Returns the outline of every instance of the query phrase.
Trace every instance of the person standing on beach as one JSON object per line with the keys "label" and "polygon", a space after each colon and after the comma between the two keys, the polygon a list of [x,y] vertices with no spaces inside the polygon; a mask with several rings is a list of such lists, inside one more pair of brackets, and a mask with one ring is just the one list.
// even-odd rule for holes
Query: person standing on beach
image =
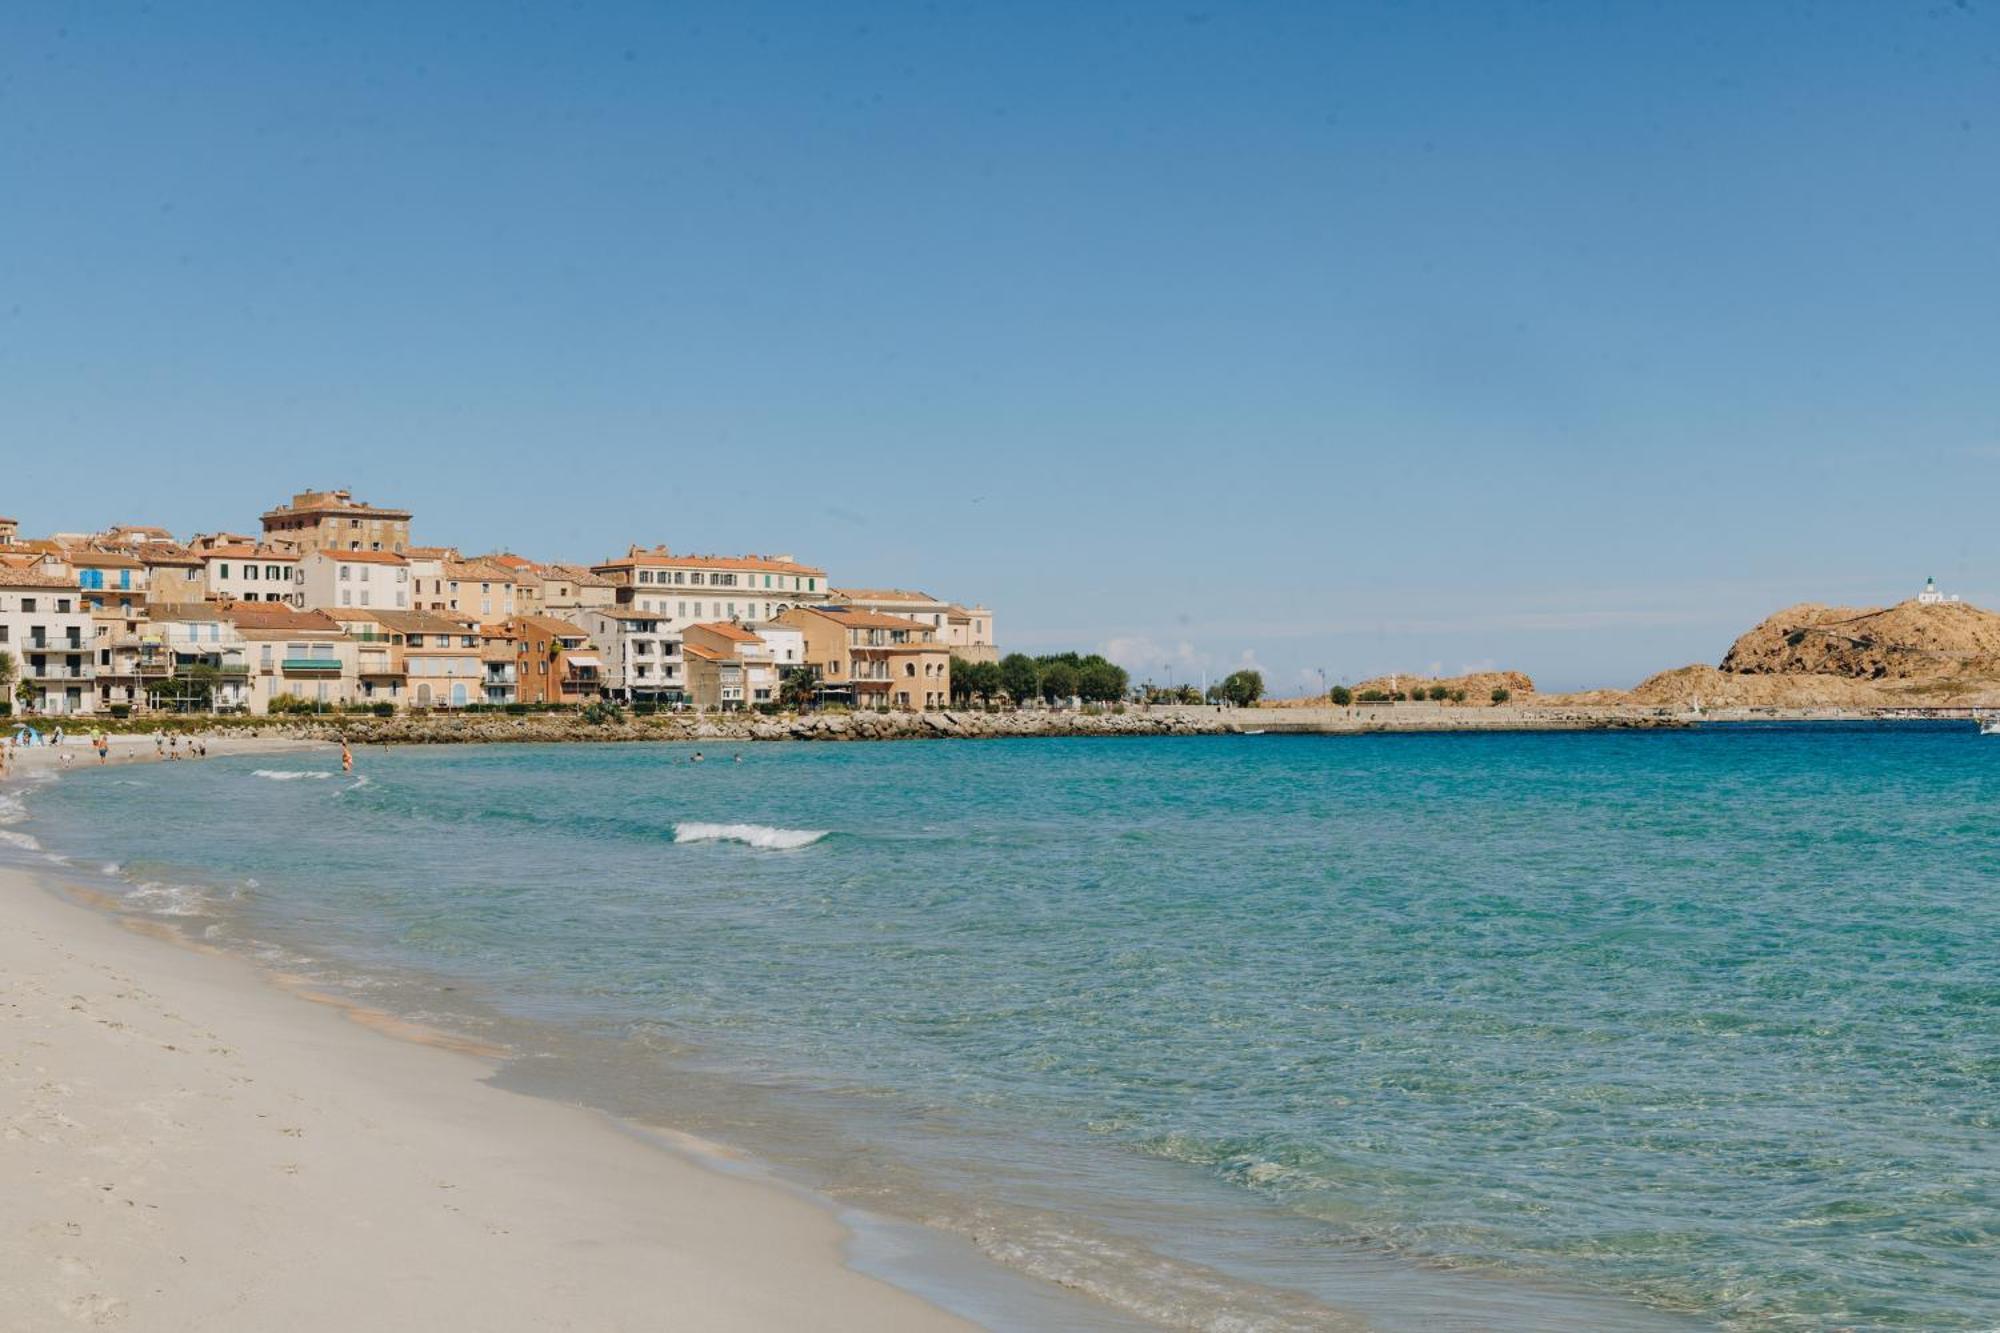
{"label": "person standing on beach", "polygon": [[163,734],[156,730],[153,734],[153,738],[156,746],[156,758],[165,758],[165,744]]}
{"label": "person standing on beach", "polygon": [[94,734],[93,741],[98,755],[100,766],[108,763],[108,752],[109,746],[107,734],[100,729]]}

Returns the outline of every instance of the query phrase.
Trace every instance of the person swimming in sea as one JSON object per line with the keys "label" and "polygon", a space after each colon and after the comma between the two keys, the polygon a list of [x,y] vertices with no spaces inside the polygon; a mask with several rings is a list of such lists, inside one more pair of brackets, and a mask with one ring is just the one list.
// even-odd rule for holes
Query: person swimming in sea
{"label": "person swimming in sea", "polygon": [[349,774],[353,773],[354,761],[353,753],[344,736],[341,741],[341,759],[342,771]]}
{"label": "person swimming in sea", "polygon": [[693,754],[690,762],[695,763],[699,763],[704,761],[704,757],[702,753],[698,751]]}

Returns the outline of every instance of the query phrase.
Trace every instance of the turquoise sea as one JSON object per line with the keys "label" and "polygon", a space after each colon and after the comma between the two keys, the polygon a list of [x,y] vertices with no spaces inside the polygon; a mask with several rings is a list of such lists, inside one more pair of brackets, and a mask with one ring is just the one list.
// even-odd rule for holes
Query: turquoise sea
{"label": "turquoise sea", "polygon": [[1900,727],[1715,727],[1662,733],[1056,740],[741,747],[615,746],[441,748],[362,752],[355,779],[320,754],[76,772],[29,795],[24,830],[100,890],[373,1003],[504,1041],[520,1054],[500,1080],[739,1144],[841,1200],[957,1233],[995,1258],[1167,1327],[1240,1330],[1342,1327],[1988,1329],[2000,1326],[2000,743],[1959,724]]}

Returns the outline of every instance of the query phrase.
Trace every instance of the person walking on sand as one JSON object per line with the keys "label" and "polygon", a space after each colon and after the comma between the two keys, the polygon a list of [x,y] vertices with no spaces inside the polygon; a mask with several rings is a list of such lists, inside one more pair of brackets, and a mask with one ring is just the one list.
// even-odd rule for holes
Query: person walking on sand
{"label": "person walking on sand", "polygon": [[156,748],[156,758],[165,758],[165,741],[162,733],[156,730],[153,734]]}
{"label": "person walking on sand", "polygon": [[93,740],[98,755],[100,766],[105,765],[108,761],[108,752],[109,748],[108,737],[100,728],[95,734]]}

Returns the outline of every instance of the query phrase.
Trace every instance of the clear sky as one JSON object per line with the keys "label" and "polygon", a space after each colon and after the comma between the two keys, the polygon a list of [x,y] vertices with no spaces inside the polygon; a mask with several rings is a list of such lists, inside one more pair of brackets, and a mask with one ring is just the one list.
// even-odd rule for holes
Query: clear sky
{"label": "clear sky", "polygon": [[419,540],[589,561],[637,540],[692,551],[790,551],[853,585],[908,585],[993,606],[1006,647],[1108,649],[1144,677],[1260,664],[1281,693],[1329,678],[1488,664],[1525,668],[1546,687],[1631,683],[1657,667],[1718,658],[1736,631],[1790,601],[1876,602],[1911,593],[1924,577],[1991,604],[2000,589],[2000,5],[1975,3],[924,4],[13,4],[0,7],[0,508],[37,533],[130,521],[240,530],[293,489],[340,486],[417,511]]}

